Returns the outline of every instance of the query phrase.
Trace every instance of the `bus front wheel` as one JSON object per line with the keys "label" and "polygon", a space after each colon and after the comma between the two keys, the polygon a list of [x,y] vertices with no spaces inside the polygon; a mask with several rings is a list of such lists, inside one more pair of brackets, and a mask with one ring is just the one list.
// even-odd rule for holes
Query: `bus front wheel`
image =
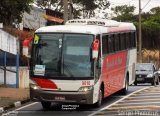
{"label": "bus front wheel", "polygon": [[43,108],[45,109],[49,109],[51,106],[51,102],[41,102]]}
{"label": "bus front wheel", "polygon": [[96,104],[95,105],[96,107],[100,107],[102,104],[103,98],[103,94],[102,87],[99,91],[98,100]]}

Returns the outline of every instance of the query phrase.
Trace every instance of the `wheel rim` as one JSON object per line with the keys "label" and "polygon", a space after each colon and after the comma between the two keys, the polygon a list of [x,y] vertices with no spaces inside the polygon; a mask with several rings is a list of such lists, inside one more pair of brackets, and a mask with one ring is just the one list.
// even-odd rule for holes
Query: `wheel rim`
{"label": "wheel rim", "polygon": [[157,78],[156,85],[159,85],[159,78]]}
{"label": "wheel rim", "polygon": [[102,91],[100,89],[99,96],[99,105],[101,105],[102,101]]}
{"label": "wheel rim", "polygon": [[128,89],[128,84],[126,80],[126,85],[125,86],[127,92]]}
{"label": "wheel rim", "polygon": [[154,84],[156,87],[156,79],[155,77]]}

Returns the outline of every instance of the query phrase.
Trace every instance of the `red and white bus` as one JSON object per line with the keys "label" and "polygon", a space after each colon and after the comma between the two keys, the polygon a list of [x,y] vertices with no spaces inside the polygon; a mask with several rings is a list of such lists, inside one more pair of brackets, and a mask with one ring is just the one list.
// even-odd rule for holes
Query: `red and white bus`
{"label": "red and white bus", "polygon": [[69,103],[88,104],[95,104],[99,107],[101,105],[103,98],[107,97],[116,92],[119,91],[124,94],[128,91],[128,85],[132,84],[135,80],[135,76],[136,50],[136,31],[135,27],[132,23],[118,22],[113,20],[99,19],[73,19],[75,20],[70,20],[64,25],[43,27],[36,30],[32,45],[30,65],[30,91],[31,99],[36,101],[40,101],[43,107],[48,109],[51,105],[51,102]]}

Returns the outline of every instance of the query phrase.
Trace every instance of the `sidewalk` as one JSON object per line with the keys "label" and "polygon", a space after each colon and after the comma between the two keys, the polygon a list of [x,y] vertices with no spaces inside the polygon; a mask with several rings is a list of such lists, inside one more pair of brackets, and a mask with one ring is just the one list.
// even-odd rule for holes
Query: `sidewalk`
{"label": "sidewalk", "polygon": [[13,106],[15,106],[15,102],[19,102],[21,104],[22,102],[29,101],[29,89],[22,89],[12,88],[8,88],[0,87],[0,108],[6,109],[9,108]]}

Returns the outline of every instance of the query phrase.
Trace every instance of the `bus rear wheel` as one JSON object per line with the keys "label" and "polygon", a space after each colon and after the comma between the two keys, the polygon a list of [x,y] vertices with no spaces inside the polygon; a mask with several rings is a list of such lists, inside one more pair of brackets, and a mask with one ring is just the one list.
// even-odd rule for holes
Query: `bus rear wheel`
{"label": "bus rear wheel", "polygon": [[129,77],[128,74],[125,80],[125,88],[122,89],[121,92],[122,95],[126,95],[128,91],[129,83]]}
{"label": "bus rear wheel", "polygon": [[159,78],[158,77],[154,77],[153,80],[153,82],[151,83],[154,87],[155,86],[159,85]]}
{"label": "bus rear wheel", "polygon": [[51,106],[51,102],[41,102],[43,108],[45,109],[49,109]]}

